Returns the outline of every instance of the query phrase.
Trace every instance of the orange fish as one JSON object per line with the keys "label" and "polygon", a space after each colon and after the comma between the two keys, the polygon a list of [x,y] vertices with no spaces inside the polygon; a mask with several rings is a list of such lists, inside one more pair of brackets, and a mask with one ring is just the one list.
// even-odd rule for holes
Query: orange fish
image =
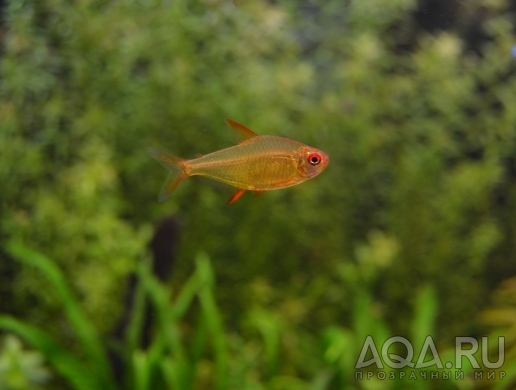
{"label": "orange fish", "polygon": [[171,172],[168,180],[159,195],[158,200],[162,202],[169,198],[173,192],[183,180],[191,176],[202,176],[229,185],[231,189],[231,196],[227,204],[235,203],[246,191],[253,191],[255,195],[261,195],[268,191],[297,185],[318,175],[326,168],[329,162],[329,158],[327,154],[317,149],[287,138],[276,136],[259,136],[246,127],[230,119],[225,120],[241,138],[241,142],[237,145],[189,160],[179,158],[154,148],[149,149],[150,155]]}

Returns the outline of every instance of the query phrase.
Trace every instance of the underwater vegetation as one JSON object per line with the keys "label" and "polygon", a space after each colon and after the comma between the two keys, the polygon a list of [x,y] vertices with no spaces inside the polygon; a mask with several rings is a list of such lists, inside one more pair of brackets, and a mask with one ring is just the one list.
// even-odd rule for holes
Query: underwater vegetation
{"label": "underwater vegetation", "polygon": [[[362,0],[357,2],[263,1],[189,0],[64,1],[10,0],[1,3],[0,106],[0,388],[13,389],[404,389],[512,389],[516,380],[512,285],[516,270],[516,106],[514,4],[509,1],[467,1]],[[160,169],[145,151],[153,145],[188,160],[236,146],[220,118],[233,117],[264,133],[316,146],[332,159],[328,170],[310,182],[227,207],[224,195],[192,177],[163,204],[155,200],[162,179]],[[455,337],[506,337],[505,362],[492,381],[469,367],[445,369],[447,377],[410,379],[411,367],[383,371],[396,379],[380,379],[375,368],[357,378],[355,366],[368,335],[379,344],[395,334],[411,339],[417,352],[431,334],[444,364],[454,353]],[[497,351],[488,351],[493,362]]]}

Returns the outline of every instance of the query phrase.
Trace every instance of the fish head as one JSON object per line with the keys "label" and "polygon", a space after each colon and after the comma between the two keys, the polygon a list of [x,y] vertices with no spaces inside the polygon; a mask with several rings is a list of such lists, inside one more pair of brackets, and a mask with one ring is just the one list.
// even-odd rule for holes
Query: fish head
{"label": "fish head", "polygon": [[303,146],[300,151],[298,159],[298,170],[301,176],[307,180],[312,178],[320,174],[328,165],[330,160],[329,156],[325,153],[315,148],[307,146]]}

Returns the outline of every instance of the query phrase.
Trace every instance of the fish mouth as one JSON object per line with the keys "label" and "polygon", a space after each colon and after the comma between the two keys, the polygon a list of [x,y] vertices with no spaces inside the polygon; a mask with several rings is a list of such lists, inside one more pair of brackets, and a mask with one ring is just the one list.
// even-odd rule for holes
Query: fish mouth
{"label": "fish mouth", "polygon": [[328,166],[330,162],[330,158],[329,155],[323,152],[320,153],[323,155],[323,159],[322,163],[324,164],[324,168],[322,169],[324,169]]}

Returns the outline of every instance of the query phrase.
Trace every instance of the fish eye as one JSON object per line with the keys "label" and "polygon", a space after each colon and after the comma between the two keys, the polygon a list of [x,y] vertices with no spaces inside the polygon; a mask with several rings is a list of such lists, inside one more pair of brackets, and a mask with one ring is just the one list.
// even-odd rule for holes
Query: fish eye
{"label": "fish eye", "polygon": [[318,153],[310,153],[308,156],[308,162],[312,165],[318,165],[321,161],[321,155]]}

